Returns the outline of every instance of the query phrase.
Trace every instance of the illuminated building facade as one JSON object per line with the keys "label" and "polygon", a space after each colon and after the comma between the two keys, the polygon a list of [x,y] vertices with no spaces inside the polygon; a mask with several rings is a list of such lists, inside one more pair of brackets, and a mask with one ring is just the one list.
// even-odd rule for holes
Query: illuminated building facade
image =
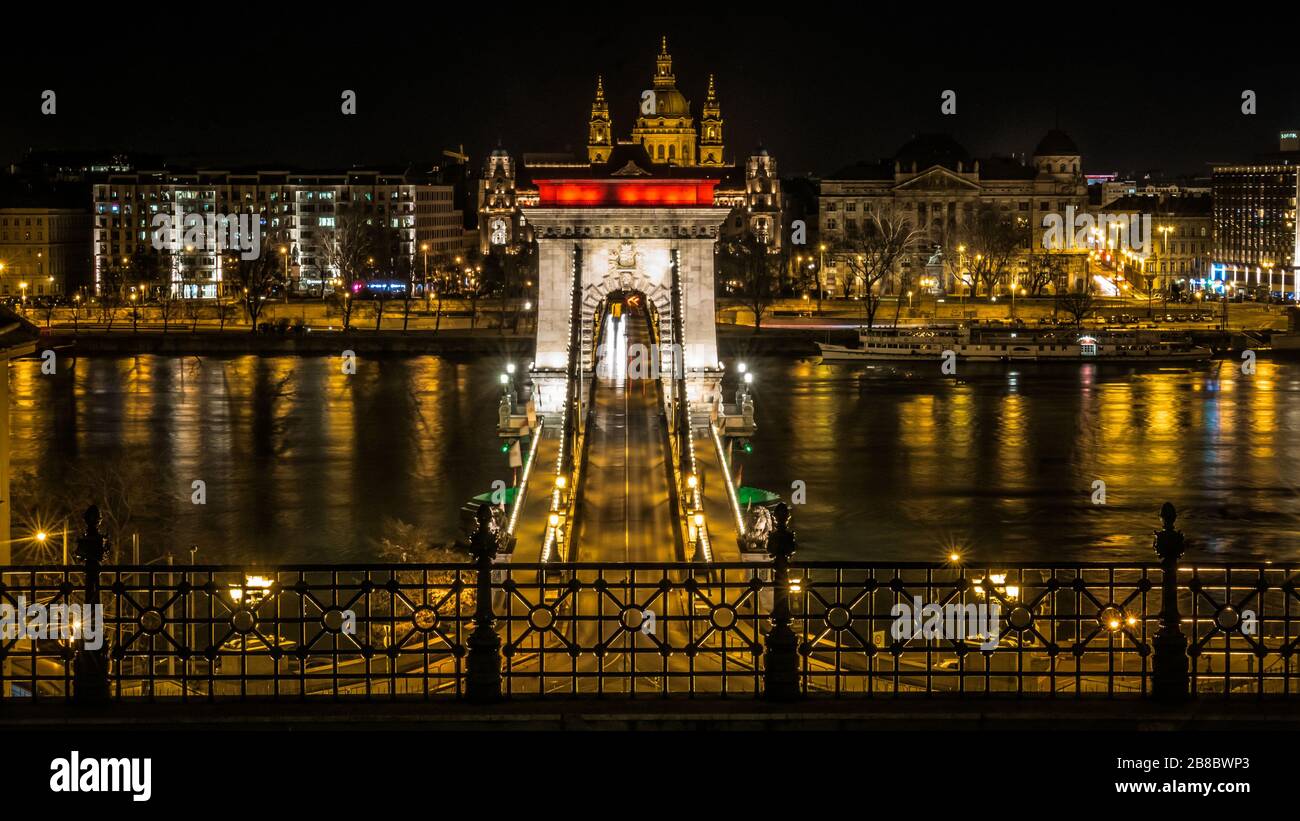
{"label": "illuminated building facade", "polygon": [[91,216],[83,209],[40,207],[0,208],[0,296],[35,297],[64,294],[80,285],[90,270],[89,250],[91,231]]}
{"label": "illuminated building facade", "polygon": [[[1070,136],[1054,128],[1040,140],[1029,163],[1014,157],[975,158],[951,136],[939,134],[915,136],[891,158],[876,162],[860,162],[828,177],[821,182],[819,225],[821,238],[830,250],[855,232],[871,214],[904,220],[921,231],[921,236],[898,262],[893,277],[882,283],[884,291],[894,293],[904,281],[915,283],[922,279],[932,252],[970,223],[981,206],[989,205],[1012,217],[1024,231],[1021,265],[1031,250],[1042,249],[1045,216],[1066,213],[1068,207],[1082,213],[1087,205],[1087,187],[1080,153]],[[844,292],[853,289],[849,268],[832,252],[827,256],[828,284]],[[946,277],[933,285],[933,291],[953,291],[957,284]]]}
{"label": "illuminated building facade", "polygon": [[1260,157],[1254,164],[1216,165],[1213,170],[1213,260],[1205,286],[1219,292],[1247,291],[1253,295],[1266,292],[1294,299],[1297,293],[1296,278],[1300,271],[1300,232],[1297,227],[1297,200],[1300,195],[1300,152],[1295,131],[1282,132],[1278,152]]}
{"label": "illuminated building facade", "polygon": [[[394,230],[398,254],[405,257],[412,271],[421,271],[426,253],[431,265],[452,259],[461,249],[464,235],[460,213],[454,206],[452,186],[436,184],[429,177],[402,172],[354,171],[321,174],[280,171],[233,172],[200,170],[191,172],[144,172],[110,175],[92,186],[94,227],[93,248],[96,285],[109,265],[130,266],[134,254],[152,247],[151,226],[155,214],[172,212],[176,205],[186,214],[258,214],[263,239],[284,250],[287,277],[294,292],[317,293],[339,276],[338,266],[331,261],[339,221],[349,216]],[[215,298],[220,287],[225,294],[225,249],[188,247],[169,256],[173,288],[184,297]]]}
{"label": "illuminated building facade", "polygon": [[1171,195],[1157,196],[1134,194],[1113,201],[1102,209],[1109,214],[1152,215],[1150,246],[1143,260],[1143,271],[1155,290],[1197,290],[1209,272],[1213,246],[1213,203],[1209,195]]}

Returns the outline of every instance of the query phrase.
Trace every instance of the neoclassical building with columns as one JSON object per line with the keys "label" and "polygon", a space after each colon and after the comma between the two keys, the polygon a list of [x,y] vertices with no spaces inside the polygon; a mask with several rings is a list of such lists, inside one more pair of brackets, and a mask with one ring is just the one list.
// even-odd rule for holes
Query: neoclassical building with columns
{"label": "neoclassical building with columns", "polygon": [[1070,207],[1081,214],[1087,207],[1087,186],[1082,171],[1082,155],[1073,140],[1059,129],[1052,129],[1040,140],[1028,162],[1023,155],[976,157],[946,133],[914,136],[890,158],[872,162],[860,162],[821,180],[819,220],[820,238],[828,247],[827,270],[837,290],[850,288],[848,267],[831,250],[873,213],[905,220],[920,231],[920,237],[898,263],[894,281],[882,283],[886,291],[893,291],[903,278],[914,285],[927,279],[925,289],[938,293],[953,290],[953,284],[944,277],[926,277],[926,264],[937,246],[969,222],[981,206],[991,206],[1025,230],[1019,263],[1023,265],[1029,251],[1041,252],[1045,217],[1051,214],[1065,214]]}

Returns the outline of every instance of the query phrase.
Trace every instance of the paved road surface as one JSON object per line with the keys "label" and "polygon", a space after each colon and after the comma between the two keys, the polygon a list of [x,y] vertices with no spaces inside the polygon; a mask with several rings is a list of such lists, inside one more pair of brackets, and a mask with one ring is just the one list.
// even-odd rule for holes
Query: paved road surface
{"label": "paved road surface", "polygon": [[603,343],[609,371],[599,375],[593,400],[595,404],[587,444],[589,459],[581,484],[581,505],[577,561],[613,562],[673,561],[678,560],[668,485],[663,423],[659,410],[656,380],[627,378],[628,345],[650,345],[650,335],[643,315],[628,315],[609,324]]}

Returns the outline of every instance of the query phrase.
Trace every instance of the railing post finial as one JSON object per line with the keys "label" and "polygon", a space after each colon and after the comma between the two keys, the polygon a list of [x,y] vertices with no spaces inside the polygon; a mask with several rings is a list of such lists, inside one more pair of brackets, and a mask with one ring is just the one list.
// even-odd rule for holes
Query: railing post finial
{"label": "railing post finial", "polygon": [[[89,608],[82,630],[85,635],[94,630],[97,621],[99,634],[104,635],[103,610],[100,599],[99,578],[101,565],[107,554],[108,542],[100,530],[101,516],[98,506],[91,504],[84,513],[85,533],[77,539],[75,558],[84,564],[84,589],[85,603]],[[107,646],[106,642],[96,649],[88,649],[83,636],[73,658],[73,698],[76,703],[84,705],[101,705],[110,701]]]}
{"label": "railing post finial", "polygon": [[765,638],[764,665],[764,694],[767,699],[777,701],[794,701],[801,696],[798,668],[797,640],[791,626],[789,561],[797,549],[794,533],[788,527],[789,509],[782,501],[773,511],[775,527],[768,535],[766,549],[774,564],[774,601],[771,622],[772,626]]}
{"label": "railing post finial", "polygon": [[487,703],[498,701],[502,698],[501,683],[501,641],[495,630],[495,618],[492,607],[492,590],[491,585],[492,565],[499,549],[498,535],[491,529],[492,513],[489,503],[480,503],[476,514],[477,528],[470,541],[470,550],[476,566],[476,596],[474,622],[475,626],[468,640],[466,696],[470,702]]}
{"label": "railing post finial", "polygon": [[1160,512],[1163,528],[1154,532],[1154,549],[1161,561],[1162,572],[1160,626],[1153,640],[1154,654],[1152,673],[1152,697],[1158,701],[1169,703],[1178,703],[1186,700],[1190,693],[1189,666],[1187,652],[1187,639],[1181,631],[1181,618],[1178,606],[1178,561],[1185,551],[1185,538],[1182,532],[1174,528],[1177,512],[1173,504],[1165,501]]}

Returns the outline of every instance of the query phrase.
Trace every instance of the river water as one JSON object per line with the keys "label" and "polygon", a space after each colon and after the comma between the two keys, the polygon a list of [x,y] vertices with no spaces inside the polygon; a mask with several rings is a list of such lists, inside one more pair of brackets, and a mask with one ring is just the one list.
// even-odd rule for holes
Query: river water
{"label": "river water", "polygon": [[[806,504],[794,508],[801,559],[941,560],[955,549],[972,561],[1148,560],[1160,503],[1174,501],[1190,541],[1189,557],[1292,561],[1300,556],[1300,363],[1259,361],[1255,374],[1245,376],[1234,362],[1138,370],[1113,366],[964,366],[955,378],[924,370],[820,364],[814,359],[752,358],[760,428],[752,453],[737,458],[744,482],[789,495],[796,480],[806,491]],[[66,511],[104,497],[119,533],[138,532],[143,561],[170,550],[183,562],[196,545],[198,561],[337,562],[374,559],[380,540],[402,522],[433,542],[456,538],[460,504],[512,475],[494,434],[502,357],[359,359],[356,375],[344,375],[337,357],[82,357],[57,375],[41,375],[39,360],[15,361],[10,370],[15,552],[29,555],[39,548],[23,536],[39,528],[57,530]]]}

